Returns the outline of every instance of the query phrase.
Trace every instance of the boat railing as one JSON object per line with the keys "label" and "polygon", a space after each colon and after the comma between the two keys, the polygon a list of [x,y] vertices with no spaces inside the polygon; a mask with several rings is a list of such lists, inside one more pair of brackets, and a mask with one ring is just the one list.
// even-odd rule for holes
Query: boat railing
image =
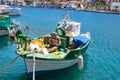
{"label": "boat railing", "polygon": [[19,34],[17,37],[18,48],[23,48],[21,49],[26,50],[27,48],[27,44],[29,43],[28,36],[27,35]]}

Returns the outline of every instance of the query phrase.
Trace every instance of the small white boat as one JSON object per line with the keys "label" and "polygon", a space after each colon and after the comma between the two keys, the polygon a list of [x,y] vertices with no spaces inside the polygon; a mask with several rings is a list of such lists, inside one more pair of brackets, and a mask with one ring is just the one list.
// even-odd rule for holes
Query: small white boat
{"label": "small white boat", "polygon": [[10,12],[9,6],[5,5],[0,5],[0,14],[9,14]]}
{"label": "small white boat", "polygon": [[7,5],[0,5],[0,14],[5,14],[17,16],[17,15],[21,15],[21,8],[16,7],[14,8],[11,7]]}
{"label": "small white boat", "polygon": [[10,8],[10,12],[9,15],[18,16],[16,15],[20,16],[21,14],[21,8],[16,7],[14,8]]}

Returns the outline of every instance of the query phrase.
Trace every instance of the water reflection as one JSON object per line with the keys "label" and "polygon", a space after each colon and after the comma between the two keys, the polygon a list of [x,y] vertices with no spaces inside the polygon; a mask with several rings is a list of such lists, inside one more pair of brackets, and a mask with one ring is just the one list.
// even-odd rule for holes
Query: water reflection
{"label": "water reflection", "polygon": [[4,36],[0,37],[0,48],[3,48],[8,46],[9,41],[9,37],[7,36]]}
{"label": "water reflection", "polygon": [[[83,73],[82,69],[80,72],[77,68],[78,68],[77,64],[69,68],[59,71],[49,73],[45,75],[43,75],[39,77],[36,78],[36,80],[84,80],[82,79]],[[22,80],[22,79],[29,80],[27,76],[27,73],[25,73],[21,75],[20,78]]]}

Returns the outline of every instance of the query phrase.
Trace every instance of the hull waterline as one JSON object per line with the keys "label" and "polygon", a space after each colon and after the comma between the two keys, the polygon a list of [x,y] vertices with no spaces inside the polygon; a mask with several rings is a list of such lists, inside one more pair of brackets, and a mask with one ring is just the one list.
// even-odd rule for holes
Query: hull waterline
{"label": "hull waterline", "polygon": [[[78,59],[74,59],[70,60],[36,60],[35,65],[36,66],[35,69],[35,76],[37,77],[45,74],[51,72],[57,71],[68,68],[72,66],[78,62]],[[33,70],[33,60],[31,59],[24,59],[25,62],[28,75],[29,78],[32,78]]]}
{"label": "hull waterline", "polygon": [[8,30],[0,30],[0,36],[4,36],[8,35]]}

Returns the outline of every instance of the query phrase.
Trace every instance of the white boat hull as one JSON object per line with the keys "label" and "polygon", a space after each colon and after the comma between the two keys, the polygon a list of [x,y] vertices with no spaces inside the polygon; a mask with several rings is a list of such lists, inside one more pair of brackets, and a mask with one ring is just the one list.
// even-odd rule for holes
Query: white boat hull
{"label": "white boat hull", "polygon": [[21,8],[16,7],[14,8],[11,7],[7,5],[0,5],[0,14],[6,14],[15,16],[20,15],[21,15]]}
{"label": "white boat hull", "polygon": [[10,12],[9,15],[15,15],[13,16],[21,15],[21,9],[19,8],[10,8]]}
{"label": "white boat hull", "polygon": [[3,36],[8,35],[8,30],[0,30],[0,36]]}
{"label": "white boat hull", "polygon": [[[55,71],[63,69],[70,67],[78,62],[78,59],[73,59],[71,60],[36,60],[35,65],[35,76],[39,76],[49,72]],[[33,70],[33,61],[34,60],[25,58],[24,60],[26,65],[28,76],[30,78],[32,78]]]}

